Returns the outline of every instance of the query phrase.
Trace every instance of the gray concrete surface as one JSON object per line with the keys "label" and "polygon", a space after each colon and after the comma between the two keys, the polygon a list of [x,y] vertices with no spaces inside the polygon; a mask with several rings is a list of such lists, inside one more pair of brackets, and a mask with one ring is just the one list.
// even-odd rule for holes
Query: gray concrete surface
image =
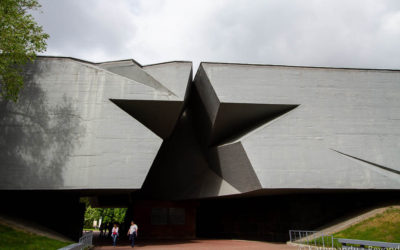
{"label": "gray concrete surface", "polygon": [[[140,82],[111,72],[92,64],[68,58],[55,58],[39,57],[33,65],[27,66],[25,87],[17,104],[1,100],[0,105],[0,165],[0,189],[140,189],[162,143],[162,139],[109,100],[159,100],[183,102],[183,97],[176,96],[167,91],[162,91]],[[185,75],[184,83],[177,84],[184,87],[191,77],[191,67],[177,68],[184,71],[176,81],[182,81]]]}
{"label": "gray concrete surface", "polygon": [[[395,170],[399,170],[400,154],[400,71],[317,68],[203,63],[202,66],[220,102],[298,105],[295,109],[280,117],[243,136],[240,140],[261,183],[263,188],[360,189],[399,189],[400,176],[392,171],[388,171],[365,162],[371,162]],[[345,156],[337,151],[356,157],[365,161]]]}
{"label": "gray concrete surface", "polygon": [[26,68],[26,85],[17,104],[0,100],[0,189],[112,189],[139,190],[145,182],[143,193],[171,199],[201,198],[244,193],[258,190],[311,189],[400,189],[400,71],[321,68],[209,63],[202,63],[192,83],[191,62],[174,62],[142,66],[132,60],[98,63],[86,62],[69,58],[39,57],[35,63]]}

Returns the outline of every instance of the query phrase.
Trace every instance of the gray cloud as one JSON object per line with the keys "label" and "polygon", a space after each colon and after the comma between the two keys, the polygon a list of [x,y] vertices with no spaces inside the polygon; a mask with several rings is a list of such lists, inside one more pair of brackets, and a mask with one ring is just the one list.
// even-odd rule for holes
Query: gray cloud
{"label": "gray cloud", "polygon": [[35,13],[37,20],[51,36],[49,43],[47,54],[71,56],[93,61],[101,61],[126,58],[133,58],[144,64],[173,60],[190,60],[197,64],[201,61],[212,61],[275,64],[350,67],[385,68],[400,68],[400,1],[355,0],[349,1],[336,1],[282,0],[266,1],[256,0],[248,1],[242,0],[162,1],[76,1],[47,0],[40,2],[43,6],[41,14]]}
{"label": "gray cloud", "polygon": [[112,2],[81,1],[75,0],[71,1],[51,0],[41,1],[42,6],[42,13],[35,13],[37,21],[43,26],[45,31],[51,36],[48,42],[48,54],[53,53],[59,55],[72,56],[90,60],[96,59],[118,58],[127,54],[126,47],[127,41],[134,39],[136,29],[135,24],[132,20],[130,10],[126,8],[126,4],[120,5],[112,4]]}

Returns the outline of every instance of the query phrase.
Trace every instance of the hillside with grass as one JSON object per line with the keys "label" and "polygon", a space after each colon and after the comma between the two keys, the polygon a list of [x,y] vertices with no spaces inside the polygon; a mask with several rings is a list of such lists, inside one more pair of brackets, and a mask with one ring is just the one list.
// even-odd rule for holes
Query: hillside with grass
{"label": "hillside with grass", "polygon": [[367,219],[348,228],[342,231],[335,233],[334,236],[336,238],[343,238],[376,241],[392,242],[399,243],[400,241],[400,209],[392,207],[382,213],[378,214],[371,218]]}
{"label": "hillside with grass", "polygon": [[65,242],[52,239],[46,237],[23,231],[17,230],[2,224],[0,224],[0,248],[1,250],[5,249],[22,250],[36,249],[45,250],[51,250],[58,249],[62,247],[67,246],[73,242]]}

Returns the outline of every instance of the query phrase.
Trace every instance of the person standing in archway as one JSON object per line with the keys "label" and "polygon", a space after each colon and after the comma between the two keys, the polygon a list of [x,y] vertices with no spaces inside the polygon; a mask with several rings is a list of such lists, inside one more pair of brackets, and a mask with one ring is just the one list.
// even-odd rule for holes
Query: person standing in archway
{"label": "person standing in archway", "polygon": [[113,228],[112,229],[112,234],[111,234],[113,241],[113,246],[116,246],[116,242],[119,235],[119,229],[116,223],[115,223]]}
{"label": "person standing in archway", "polygon": [[131,225],[129,230],[128,232],[129,240],[131,240],[131,246],[133,249],[134,245],[135,239],[137,236],[138,230],[138,226],[133,222],[135,221],[131,221]]}

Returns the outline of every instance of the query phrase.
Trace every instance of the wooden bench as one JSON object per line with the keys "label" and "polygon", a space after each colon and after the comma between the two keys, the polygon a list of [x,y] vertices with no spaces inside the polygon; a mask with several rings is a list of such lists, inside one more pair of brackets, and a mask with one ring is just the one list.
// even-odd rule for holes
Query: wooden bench
{"label": "wooden bench", "polygon": [[[359,249],[373,249],[373,247],[387,248],[396,249],[400,249],[400,243],[393,243],[376,241],[372,241],[360,240],[350,239],[336,238],[342,245],[342,249],[350,249],[354,250]],[[348,246],[348,244],[357,245],[361,246],[360,247]]]}

